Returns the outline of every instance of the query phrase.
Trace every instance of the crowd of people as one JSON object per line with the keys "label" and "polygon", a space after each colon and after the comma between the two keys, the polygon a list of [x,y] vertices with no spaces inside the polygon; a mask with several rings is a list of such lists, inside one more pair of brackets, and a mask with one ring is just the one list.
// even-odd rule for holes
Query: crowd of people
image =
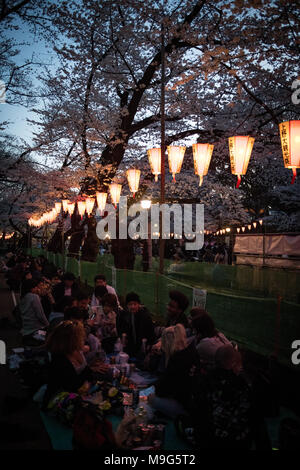
{"label": "crowd of people", "polygon": [[24,346],[48,351],[50,359],[47,375],[47,385],[43,400],[43,407],[46,411],[49,403],[53,403],[53,398],[62,392],[76,393],[88,382],[109,383],[112,379],[111,367],[107,358],[121,351],[127,354],[140,369],[148,371],[156,375],[155,390],[149,397],[148,404],[156,415],[162,414],[175,421],[178,428],[184,434],[186,429],[193,430],[189,441],[200,448],[248,448],[260,433],[262,422],[254,396],[253,387],[242,364],[242,357],[236,346],[222,332],[218,331],[210,314],[202,308],[194,307],[189,310],[189,299],[179,290],[171,290],[163,322],[157,324],[137,293],[129,292],[124,299],[108,284],[104,275],[100,273],[95,277],[93,293],[86,292],[72,273],[64,273],[51,264],[42,256],[35,258],[22,254],[14,255],[10,254],[1,265],[10,288],[20,293],[20,301],[15,310],[16,321],[20,328]]}

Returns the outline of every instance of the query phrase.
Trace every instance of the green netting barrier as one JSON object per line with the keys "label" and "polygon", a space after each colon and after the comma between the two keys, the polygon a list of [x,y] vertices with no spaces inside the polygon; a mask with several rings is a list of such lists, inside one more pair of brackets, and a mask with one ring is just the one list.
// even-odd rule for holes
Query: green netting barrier
{"label": "green netting barrier", "polygon": [[[66,268],[90,286],[94,286],[94,278],[96,274],[105,274],[108,284],[115,286],[119,296],[124,298],[128,292],[133,291],[137,293],[158,322],[163,323],[166,315],[166,307],[169,300],[168,294],[171,289],[178,289],[188,297],[191,307],[193,302],[193,285],[207,290],[207,298],[206,307],[213,318],[217,327],[229,337],[253,351],[266,355],[275,353],[281,362],[291,366],[292,342],[300,337],[300,305],[288,299],[294,295],[283,295],[290,291],[299,292],[298,273],[267,269],[254,268],[246,266],[228,266],[203,263],[167,264],[167,275],[160,275],[152,270],[148,272],[143,272],[140,257],[135,264],[135,270],[122,270],[114,268],[112,255],[99,255],[95,263],[78,260],[74,258],[67,257]],[[58,266],[62,266],[62,256],[48,252],[47,258]],[[273,297],[263,297],[260,295],[273,292]],[[278,296],[281,296],[280,309],[278,310]],[[251,291],[251,296],[246,294]],[[43,253],[36,251],[39,255]]]}

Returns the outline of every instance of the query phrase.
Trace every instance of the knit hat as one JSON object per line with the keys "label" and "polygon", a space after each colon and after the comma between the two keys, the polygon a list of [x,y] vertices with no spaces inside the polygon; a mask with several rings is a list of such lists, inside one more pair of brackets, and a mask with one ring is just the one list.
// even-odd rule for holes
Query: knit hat
{"label": "knit hat", "polygon": [[126,297],[126,305],[130,302],[136,302],[141,303],[141,301],[138,295],[139,294],[137,294],[133,292],[129,293],[128,293]]}

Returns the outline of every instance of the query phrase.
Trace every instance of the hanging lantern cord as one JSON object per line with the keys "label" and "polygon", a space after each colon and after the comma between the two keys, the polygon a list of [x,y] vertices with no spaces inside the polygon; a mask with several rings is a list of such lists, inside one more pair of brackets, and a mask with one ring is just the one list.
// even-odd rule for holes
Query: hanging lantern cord
{"label": "hanging lantern cord", "polygon": [[297,172],[296,168],[292,168],[293,176],[291,183],[292,184],[294,184],[297,174]]}
{"label": "hanging lantern cord", "polygon": [[238,189],[240,185],[241,181],[241,175],[237,175],[238,178],[236,186],[236,189]]}

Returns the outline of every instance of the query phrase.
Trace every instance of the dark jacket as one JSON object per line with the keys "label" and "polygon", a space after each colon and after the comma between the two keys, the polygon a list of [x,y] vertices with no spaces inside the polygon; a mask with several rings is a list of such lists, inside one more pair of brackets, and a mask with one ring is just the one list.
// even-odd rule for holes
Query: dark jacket
{"label": "dark jacket", "polygon": [[[60,300],[62,300],[65,295],[65,286],[64,282],[60,282],[60,283],[53,287],[53,296],[54,298],[56,303],[60,302]],[[79,291],[79,289],[76,283],[73,283],[71,290],[71,296],[75,298]]]}
{"label": "dark jacket", "polygon": [[168,315],[167,320],[166,327],[174,326],[179,323],[183,325],[186,329],[188,326],[188,321],[186,316],[185,313],[181,313],[179,316],[175,317],[169,317]]}
{"label": "dark jacket", "polygon": [[45,395],[44,402],[44,406],[46,406],[51,398],[60,391],[64,391],[77,393],[78,390],[84,383],[86,381],[92,380],[93,374],[88,365],[79,375],[75,370],[72,364],[67,357],[60,355],[53,355],[49,366],[48,373],[48,382],[47,389]]}
{"label": "dark jacket", "polygon": [[135,341],[134,336],[132,321],[132,314],[126,310],[120,313],[117,319],[117,330],[120,337],[123,333],[127,333],[127,343],[126,352],[131,356],[136,356],[140,352],[142,344],[142,339],[145,338],[147,339],[147,344],[153,345],[155,340],[155,336],[154,327],[150,313],[145,307],[141,307],[139,311],[133,316],[135,332]]}
{"label": "dark jacket", "polygon": [[155,385],[155,391],[157,396],[162,397],[168,397],[173,398],[180,402],[184,407],[188,404],[190,398],[190,394],[193,388],[194,379],[195,375],[200,368],[199,356],[193,342],[188,347],[183,350],[174,353],[169,360],[165,371]]}

